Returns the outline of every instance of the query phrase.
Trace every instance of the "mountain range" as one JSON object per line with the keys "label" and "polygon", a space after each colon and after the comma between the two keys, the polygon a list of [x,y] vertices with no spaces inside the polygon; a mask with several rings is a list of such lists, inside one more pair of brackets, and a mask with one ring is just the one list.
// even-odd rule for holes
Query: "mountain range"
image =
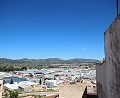
{"label": "mountain range", "polygon": [[60,58],[55,58],[41,59],[27,59],[27,58],[12,60],[14,59],[0,58],[0,66],[11,66],[9,65],[16,66],[34,66],[41,65],[45,65],[49,66],[47,65],[58,64],[62,64],[60,65],[65,64],[73,64],[88,63],[96,63],[101,62],[99,60],[91,59],[84,59],[82,58],[83,59],[79,58],[72,59],[64,60]]}

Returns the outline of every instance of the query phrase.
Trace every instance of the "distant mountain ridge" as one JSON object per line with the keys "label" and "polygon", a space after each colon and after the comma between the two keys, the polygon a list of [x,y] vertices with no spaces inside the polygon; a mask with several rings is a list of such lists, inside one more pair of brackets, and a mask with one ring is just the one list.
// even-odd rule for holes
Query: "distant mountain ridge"
{"label": "distant mountain ridge", "polygon": [[12,60],[14,59],[0,58],[0,66],[9,65],[22,66],[22,65],[27,66],[25,65],[29,66],[30,64],[30,66],[43,65],[59,64],[66,64],[81,63],[96,63],[101,62],[99,60],[91,59],[84,59],[82,58],[83,59],[79,58],[72,59],[64,60],[60,58],[55,58],[41,59],[27,59],[27,58]]}

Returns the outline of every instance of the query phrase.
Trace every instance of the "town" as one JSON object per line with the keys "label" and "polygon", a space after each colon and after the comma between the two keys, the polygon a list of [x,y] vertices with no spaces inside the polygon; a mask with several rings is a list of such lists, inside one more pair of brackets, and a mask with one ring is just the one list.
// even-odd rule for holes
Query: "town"
{"label": "town", "polygon": [[[81,65],[79,66],[59,66],[59,68],[52,68],[34,69],[25,69],[22,71],[16,71],[4,72],[0,72],[0,77],[4,78],[3,79],[3,98],[7,98],[9,94],[9,91],[17,91],[20,98],[32,98],[29,96],[47,96],[58,95],[61,86],[70,85],[76,85],[78,84],[87,85],[89,94],[90,93],[92,93],[96,94],[96,66],[93,62],[92,64],[86,63],[81,63]],[[68,92],[67,90],[66,92]],[[95,65],[92,65],[93,64]],[[89,65],[91,66],[88,66]]]}
{"label": "town", "polygon": [[0,0],[0,60],[0,98],[120,98],[120,0],[101,0],[37,0]]}

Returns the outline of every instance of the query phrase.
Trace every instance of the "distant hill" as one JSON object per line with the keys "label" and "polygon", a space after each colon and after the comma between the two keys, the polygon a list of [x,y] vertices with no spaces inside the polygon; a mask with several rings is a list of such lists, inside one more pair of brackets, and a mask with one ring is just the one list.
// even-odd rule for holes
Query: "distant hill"
{"label": "distant hill", "polygon": [[83,59],[77,58],[73,59],[65,60],[59,58],[55,58],[41,59],[26,59],[28,58],[18,59],[14,60],[5,58],[0,58],[0,66],[11,66],[9,65],[18,66],[24,66],[22,65],[27,66],[35,66],[40,65],[44,65],[48,66],[46,65],[57,64],[62,64],[60,65],[65,64],[70,64],[79,63],[77,64],[82,63],[96,63],[101,62],[99,60],[91,59]]}

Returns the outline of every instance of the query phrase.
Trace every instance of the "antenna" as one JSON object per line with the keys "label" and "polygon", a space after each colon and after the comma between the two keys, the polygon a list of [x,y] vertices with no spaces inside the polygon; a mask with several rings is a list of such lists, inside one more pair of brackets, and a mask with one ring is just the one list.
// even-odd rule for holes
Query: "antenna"
{"label": "antenna", "polygon": [[116,0],[116,4],[117,12],[117,17],[119,14],[118,4],[118,0]]}

